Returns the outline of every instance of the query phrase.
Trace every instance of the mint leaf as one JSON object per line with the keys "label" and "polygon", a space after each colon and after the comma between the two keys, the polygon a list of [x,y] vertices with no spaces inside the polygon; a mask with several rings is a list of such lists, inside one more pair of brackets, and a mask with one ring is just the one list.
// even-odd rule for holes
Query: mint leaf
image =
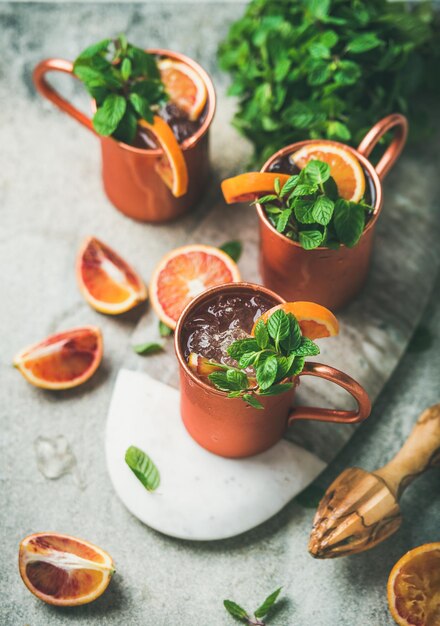
{"label": "mint leaf", "polygon": [[278,395],[292,389],[293,385],[293,383],[279,383],[281,384],[276,384],[265,390],[260,391],[260,395],[263,396],[273,396]]}
{"label": "mint leaf", "polygon": [[[280,192],[280,197],[282,198],[291,193],[296,185],[297,185],[299,179],[299,175],[292,175],[286,182]],[[273,198],[276,199],[276,196]]]}
{"label": "mint leaf", "polygon": [[157,343],[151,342],[139,344],[133,346],[133,350],[138,354],[145,356],[157,353],[163,350],[163,346]]}
{"label": "mint leaf", "polygon": [[365,211],[360,205],[340,199],[335,203],[334,216],[334,225],[336,233],[341,243],[351,248],[357,244],[363,232],[365,221]]}
{"label": "mint leaf", "polygon": [[267,328],[265,323],[261,318],[257,323],[255,327],[254,336],[259,348],[264,350],[268,346],[269,342],[269,336]]}
{"label": "mint leaf", "polygon": [[240,357],[239,362],[239,366],[244,369],[248,367],[255,362],[256,357],[257,359],[258,353],[256,352],[246,352]]}
{"label": "mint leaf", "polygon": [[101,53],[107,52],[109,46],[112,40],[107,38],[88,47],[84,50],[81,53],[77,58],[76,61],[89,59]]}
{"label": "mint leaf", "polygon": [[303,170],[309,180],[317,185],[321,185],[329,179],[330,175],[330,167],[327,163],[317,160],[312,160],[308,162]]}
{"label": "mint leaf", "polygon": [[243,397],[244,401],[252,407],[256,409],[263,409],[264,407],[263,405],[254,395],[250,394],[243,394],[242,398]]}
{"label": "mint leaf", "polygon": [[241,356],[247,352],[251,352],[252,351],[256,352],[260,349],[256,340],[257,339],[249,338],[244,339],[235,341],[228,347],[227,352],[230,357],[236,360],[239,360]]}
{"label": "mint leaf", "polygon": [[294,360],[290,369],[288,373],[289,378],[290,377],[299,375],[303,370],[304,369],[305,361],[304,357],[298,357],[300,356],[294,358]]}
{"label": "mint leaf", "polygon": [[107,96],[102,105],[96,112],[93,118],[93,125],[95,130],[101,135],[106,136],[110,135],[115,131],[125,112],[127,104],[125,99],[122,95],[112,94]]}
{"label": "mint leaf", "polygon": [[302,337],[300,346],[296,347],[293,352],[295,356],[307,357],[308,356],[317,356],[320,352],[319,346],[307,337]]}
{"label": "mint leaf", "polygon": [[130,59],[126,58],[124,58],[121,64],[121,75],[123,79],[125,81],[129,79],[131,72],[131,68],[132,68]]}
{"label": "mint leaf", "polygon": [[315,222],[321,225],[325,226],[329,224],[331,220],[333,214],[334,208],[334,202],[329,198],[325,196],[319,196],[314,203],[311,212]]}
{"label": "mint leaf", "polygon": [[261,363],[257,366],[256,373],[257,381],[259,386],[263,391],[270,387],[274,382],[276,378],[277,372],[277,357],[274,355],[270,355]]}
{"label": "mint leaf", "polygon": [[237,385],[227,379],[227,371],[216,371],[209,374],[208,378],[213,385],[218,389],[222,391],[237,391]]}
{"label": "mint leaf", "polygon": [[311,230],[307,231],[301,231],[299,234],[299,241],[302,247],[306,250],[310,250],[320,246],[323,241],[323,235],[321,231],[315,230]]}
{"label": "mint leaf", "polygon": [[137,114],[138,114],[140,118],[145,120],[151,123],[153,120],[153,114],[151,110],[149,101],[137,93],[135,91],[129,95],[129,100]]}
{"label": "mint leaf", "polygon": [[247,375],[243,372],[231,369],[226,371],[226,378],[228,382],[232,385],[235,390],[243,390],[247,389],[249,385],[248,383],[248,379]]}
{"label": "mint leaf", "polygon": [[316,221],[314,215],[313,208],[314,210],[315,200],[308,200],[296,199],[294,205],[294,210],[296,218],[301,224],[311,224]]}
{"label": "mint leaf", "polygon": [[290,331],[289,320],[286,314],[282,309],[278,309],[268,318],[267,323],[267,328],[269,336],[277,343],[278,343],[287,337]]}
{"label": "mint leaf", "polygon": [[346,47],[347,51],[358,54],[371,50],[379,46],[383,45],[383,42],[378,38],[376,34],[371,32],[372,33],[364,33],[354,38],[350,41]]}
{"label": "mint leaf", "polygon": [[292,214],[292,209],[288,208],[281,212],[276,221],[276,230],[281,233],[285,230],[290,218]]}
{"label": "mint leaf", "polygon": [[242,253],[242,249],[243,247],[241,242],[237,240],[232,241],[225,242],[221,247],[219,248],[227,254],[237,263]]}
{"label": "mint leaf", "polygon": [[293,190],[291,195],[294,197],[307,196],[312,194],[316,192],[318,188],[319,187],[315,184],[309,183],[300,183]]}
{"label": "mint leaf", "polygon": [[161,320],[159,322],[159,333],[161,337],[165,338],[170,336],[173,334],[173,330],[168,326]]}
{"label": "mint leaf", "polygon": [[223,604],[228,613],[234,617],[242,621],[247,622],[249,617],[247,613],[244,609],[234,602],[230,600],[224,600]]}
{"label": "mint leaf", "polygon": [[134,446],[130,446],[127,450],[125,456],[125,460],[127,464],[146,489],[151,492],[157,489],[160,483],[160,475],[158,470],[151,458],[142,450]]}
{"label": "mint leaf", "polygon": [[254,613],[255,617],[259,618],[266,616],[269,611],[276,602],[281,591],[283,587],[280,587],[266,598],[263,603]]}

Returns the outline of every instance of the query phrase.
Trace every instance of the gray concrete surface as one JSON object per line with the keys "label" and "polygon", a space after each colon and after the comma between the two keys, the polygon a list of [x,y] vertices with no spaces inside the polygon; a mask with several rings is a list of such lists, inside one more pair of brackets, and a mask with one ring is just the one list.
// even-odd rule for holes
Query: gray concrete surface
{"label": "gray concrete surface", "polygon": [[[61,7],[49,4],[0,5],[0,23],[3,53],[0,61],[1,101],[0,261],[2,270],[1,359],[0,523],[2,566],[0,570],[0,624],[6,626],[118,625],[141,626],[226,626],[233,623],[222,607],[223,598],[231,598],[252,610],[275,587],[283,585],[283,599],[268,623],[277,626],[392,626],[387,609],[385,587],[390,568],[405,551],[424,542],[440,540],[439,472],[434,471],[415,482],[402,500],[404,523],[397,535],[371,553],[329,562],[315,562],[305,551],[314,511],[294,501],[272,520],[246,535],[222,542],[199,544],[169,539],[150,530],[133,518],[116,498],[106,472],[103,445],[103,428],[113,383],[139,314],[111,320],[90,310],[78,293],[73,272],[75,254],[83,236],[96,232],[130,259],[144,253],[145,265],[137,269],[147,278],[159,255],[198,222],[202,209],[171,228],[143,226],[127,220],[111,208],[100,189],[98,152],[94,139],[68,118],[63,118],[63,134],[53,118],[59,114],[36,97],[30,79],[31,68],[44,56],[74,57],[78,50],[104,33],[127,31],[133,40],[141,42],[148,24],[149,45],[166,44],[196,57],[211,71],[214,66],[216,41],[225,33],[229,22],[241,13],[242,5],[220,4],[204,13],[199,5],[157,4],[137,6],[68,4]],[[324,488],[345,467],[357,464],[371,470],[387,461],[404,440],[421,410],[439,400],[440,348],[440,279],[415,339],[376,404],[372,416],[316,483]],[[53,530],[83,537],[107,549],[116,560],[117,572],[106,594],[93,604],[72,610],[51,608],[34,599],[21,582],[16,563],[19,540],[37,530]],[[105,336],[105,360],[97,374],[84,388],[55,395],[31,388],[10,365],[14,352],[53,331],[83,323],[99,323]],[[32,444],[39,435],[51,437],[61,433],[70,441],[86,480],[86,489],[80,490],[70,475],[51,482],[38,473]],[[231,131],[226,128],[215,151],[228,143]],[[198,30],[197,40],[187,40],[190,27]],[[180,27],[176,29],[173,21],[177,14]],[[72,90],[67,81],[62,81],[66,90]],[[69,177],[64,164],[69,161]]]}

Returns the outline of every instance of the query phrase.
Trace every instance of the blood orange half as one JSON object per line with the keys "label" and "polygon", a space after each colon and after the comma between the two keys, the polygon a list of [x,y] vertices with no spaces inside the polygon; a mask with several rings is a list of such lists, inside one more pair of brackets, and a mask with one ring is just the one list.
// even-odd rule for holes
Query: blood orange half
{"label": "blood orange half", "polygon": [[84,297],[91,306],[99,312],[114,315],[123,313],[131,309],[147,298],[147,291],[141,279],[131,266],[111,248],[96,238],[90,236],[83,244],[78,254],[76,271],[79,287]]}
{"label": "blood orange half", "polygon": [[173,250],[162,259],[154,271],[150,285],[150,297],[152,306],[161,320],[170,327],[174,329],[178,319],[185,306],[195,297],[207,289],[216,285],[240,281],[240,275],[236,263],[223,251],[211,246],[203,245],[188,245]]}
{"label": "blood orange half", "polygon": [[75,606],[91,602],[100,596],[106,589],[115,570],[112,559],[105,551],[86,541],[68,535],[46,532],[48,533],[36,533],[26,537],[20,544],[19,551],[19,570],[23,581],[29,590],[40,599],[50,604],[60,606]]}
{"label": "blood orange half", "polygon": [[103,347],[101,331],[96,327],[88,326],[73,329],[55,334],[21,351],[14,359],[13,364],[31,384],[37,387],[54,390],[68,389],[78,386],[90,378],[94,374],[102,359]]}
{"label": "blood orange half", "polygon": [[[323,306],[312,302],[301,301],[289,302],[277,305],[264,313],[259,319],[266,321],[276,310],[281,309],[286,313],[292,313],[298,321],[304,336],[312,340],[332,336],[336,336],[339,332],[339,325],[337,319],[330,310]],[[258,321],[257,319],[252,330],[253,335],[255,328]]]}
{"label": "blood orange half", "polygon": [[159,61],[158,65],[163,83],[166,91],[170,97],[171,101],[188,114],[189,119],[193,121],[197,120],[204,108],[207,98],[207,90],[204,82],[200,75],[192,68],[184,63],[167,58]]}

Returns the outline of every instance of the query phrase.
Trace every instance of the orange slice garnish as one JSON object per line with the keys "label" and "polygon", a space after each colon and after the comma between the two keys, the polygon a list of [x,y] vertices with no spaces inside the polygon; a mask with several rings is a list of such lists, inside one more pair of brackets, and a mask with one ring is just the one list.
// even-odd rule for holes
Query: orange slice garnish
{"label": "orange slice garnish", "polygon": [[20,544],[19,551],[19,570],[23,581],[29,590],[37,597],[47,603],[59,606],[74,606],[88,603],[99,597],[106,589],[115,570],[112,559],[108,553],[93,544],[71,536],[49,532],[47,533],[36,533],[26,537]]}
{"label": "orange slice garnish", "polygon": [[121,314],[131,309],[147,299],[147,290],[141,279],[131,266],[111,248],[96,238],[88,237],[83,244],[77,256],[76,273],[80,290],[87,302],[97,311],[112,315]]}
{"label": "orange slice garnish", "polygon": [[170,97],[171,101],[188,114],[189,119],[193,121],[198,119],[204,108],[207,98],[207,89],[205,83],[199,74],[195,70],[185,63],[173,60],[169,58],[159,60],[158,65],[162,81],[164,83],[166,91]]}
{"label": "orange slice garnish", "polygon": [[163,119],[156,115],[152,124],[144,120],[139,120],[138,123],[152,134],[164,153],[163,157],[159,158],[156,169],[163,180],[175,197],[179,197],[183,195],[187,192],[188,184],[188,174],[186,162],[181,148],[171,128]]}
{"label": "orange slice garnish", "polygon": [[54,390],[61,390],[75,387],[83,383],[93,375],[102,360],[103,348],[101,332],[97,327],[87,326],[58,333],[50,336],[44,340],[29,347],[20,352],[14,359],[13,364],[31,384],[37,387]]}
{"label": "orange slice garnish", "polygon": [[357,202],[362,198],[365,192],[365,175],[359,161],[353,153],[341,145],[330,142],[308,144],[290,156],[290,160],[301,169],[311,160],[319,160],[327,163],[330,167],[330,172],[337,186],[339,194],[344,199]]}
{"label": "orange slice garnish", "polygon": [[165,324],[174,329],[181,313],[187,304],[198,295],[212,286],[239,281],[240,275],[237,265],[226,253],[214,247],[205,245],[188,245],[172,250],[162,259],[154,271],[149,288],[151,303],[158,316]]}
{"label": "orange slice garnish", "polygon": [[440,622],[440,542],[422,545],[409,551],[395,564],[388,578],[387,589],[388,602],[391,613],[398,626],[438,626]]}
{"label": "orange slice garnish", "polygon": [[274,187],[276,179],[279,179],[281,189],[291,176],[285,174],[264,172],[248,172],[222,181],[221,187],[225,201],[229,204],[235,203],[252,201],[265,194],[269,194],[274,193]]}
{"label": "orange slice garnish", "polygon": [[277,310],[280,309],[287,313],[292,313],[297,320],[304,336],[313,340],[326,337],[339,335],[339,325],[337,319],[330,310],[323,306],[312,302],[302,301],[297,302],[289,302],[277,305],[264,313],[255,323],[252,330],[253,335],[257,323],[261,319],[266,322],[269,317]]}
{"label": "orange slice garnish", "polygon": [[222,368],[214,364],[208,359],[204,357],[199,354],[193,352],[188,355],[188,366],[197,374],[202,377],[206,377],[213,372],[222,370]]}

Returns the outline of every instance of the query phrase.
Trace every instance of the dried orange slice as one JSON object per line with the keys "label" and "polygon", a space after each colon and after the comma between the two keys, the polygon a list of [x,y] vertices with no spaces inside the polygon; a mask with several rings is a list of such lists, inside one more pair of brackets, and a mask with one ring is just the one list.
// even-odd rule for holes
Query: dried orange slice
{"label": "dried orange slice", "polygon": [[103,348],[101,332],[97,327],[87,326],[58,333],[21,351],[14,359],[13,364],[32,385],[39,387],[54,390],[68,389],[79,385],[86,381],[94,374],[102,359]]}
{"label": "dried orange slice", "polygon": [[95,309],[100,312],[113,315],[124,313],[136,306],[147,298],[147,290],[141,279],[129,264],[111,248],[96,238],[88,237],[83,244],[77,256],[76,274],[80,290],[87,302]]}
{"label": "dried orange slice", "polygon": [[221,186],[224,198],[228,204],[252,201],[265,194],[269,194],[274,192],[275,179],[279,179],[281,188],[291,176],[285,174],[264,172],[248,172],[222,181]]}
{"label": "dried orange slice", "polygon": [[158,65],[162,81],[164,83],[166,91],[170,97],[171,101],[188,114],[189,119],[193,121],[197,120],[203,111],[207,98],[207,91],[205,83],[199,74],[187,64],[167,58],[158,61]]}
{"label": "dried orange slice", "polygon": [[152,124],[144,120],[139,120],[139,124],[150,132],[164,152],[164,156],[158,160],[156,169],[175,197],[179,197],[183,195],[187,192],[188,184],[188,174],[186,162],[181,148],[171,128],[163,119],[156,115]]}
{"label": "dried orange slice", "polygon": [[23,581],[29,590],[40,599],[50,604],[60,606],[74,606],[88,603],[99,597],[106,589],[115,570],[112,559],[105,551],[86,541],[67,535],[49,532],[29,535],[20,543],[19,552],[19,570]]}
{"label": "dried orange slice", "polygon": [[422,545],[407,552],[394,566],[388,579],[387,588],[388,603],[392,615],[398,626],[438,626],[440,622],[440,542]]}
{"label": "dried orange slice", "polygon": [[[281,309],[286,313],[292,313],[298,321],[304,336],[312,340],[332,336],[336,336],[339,332],[339,325],[337,319],[330,310],[323,306],[312,302],[301,301],[280,304],[266,311],[259,319],[266,321],[276,310]],[[252,331],[253,335],[255,327],[259,320],[257,320],[254,325]]]}
{"label": "dried orange slice", "polygon": [[310,160],[319,160],[328,163],[331,174],[337,186],[339,194],[344,199],[357,202],[362,198],[365,192],[365,176],[361,164],[354,154],[339,144],[327,142],[308,144],[290,156],[290,160],[302,169]]}
{"label": "dried orange slice", "polygon": [[152,306],[161,320],[170,327],[174,329],[181,313],[187,304],[195,297],[207,289],[213,286],[240,280],[239,270],[235,262],[223,251],[212,246],[195,244],[177,248],[165,255],[156,268],[153,274],[150,285],[150,297]]}

